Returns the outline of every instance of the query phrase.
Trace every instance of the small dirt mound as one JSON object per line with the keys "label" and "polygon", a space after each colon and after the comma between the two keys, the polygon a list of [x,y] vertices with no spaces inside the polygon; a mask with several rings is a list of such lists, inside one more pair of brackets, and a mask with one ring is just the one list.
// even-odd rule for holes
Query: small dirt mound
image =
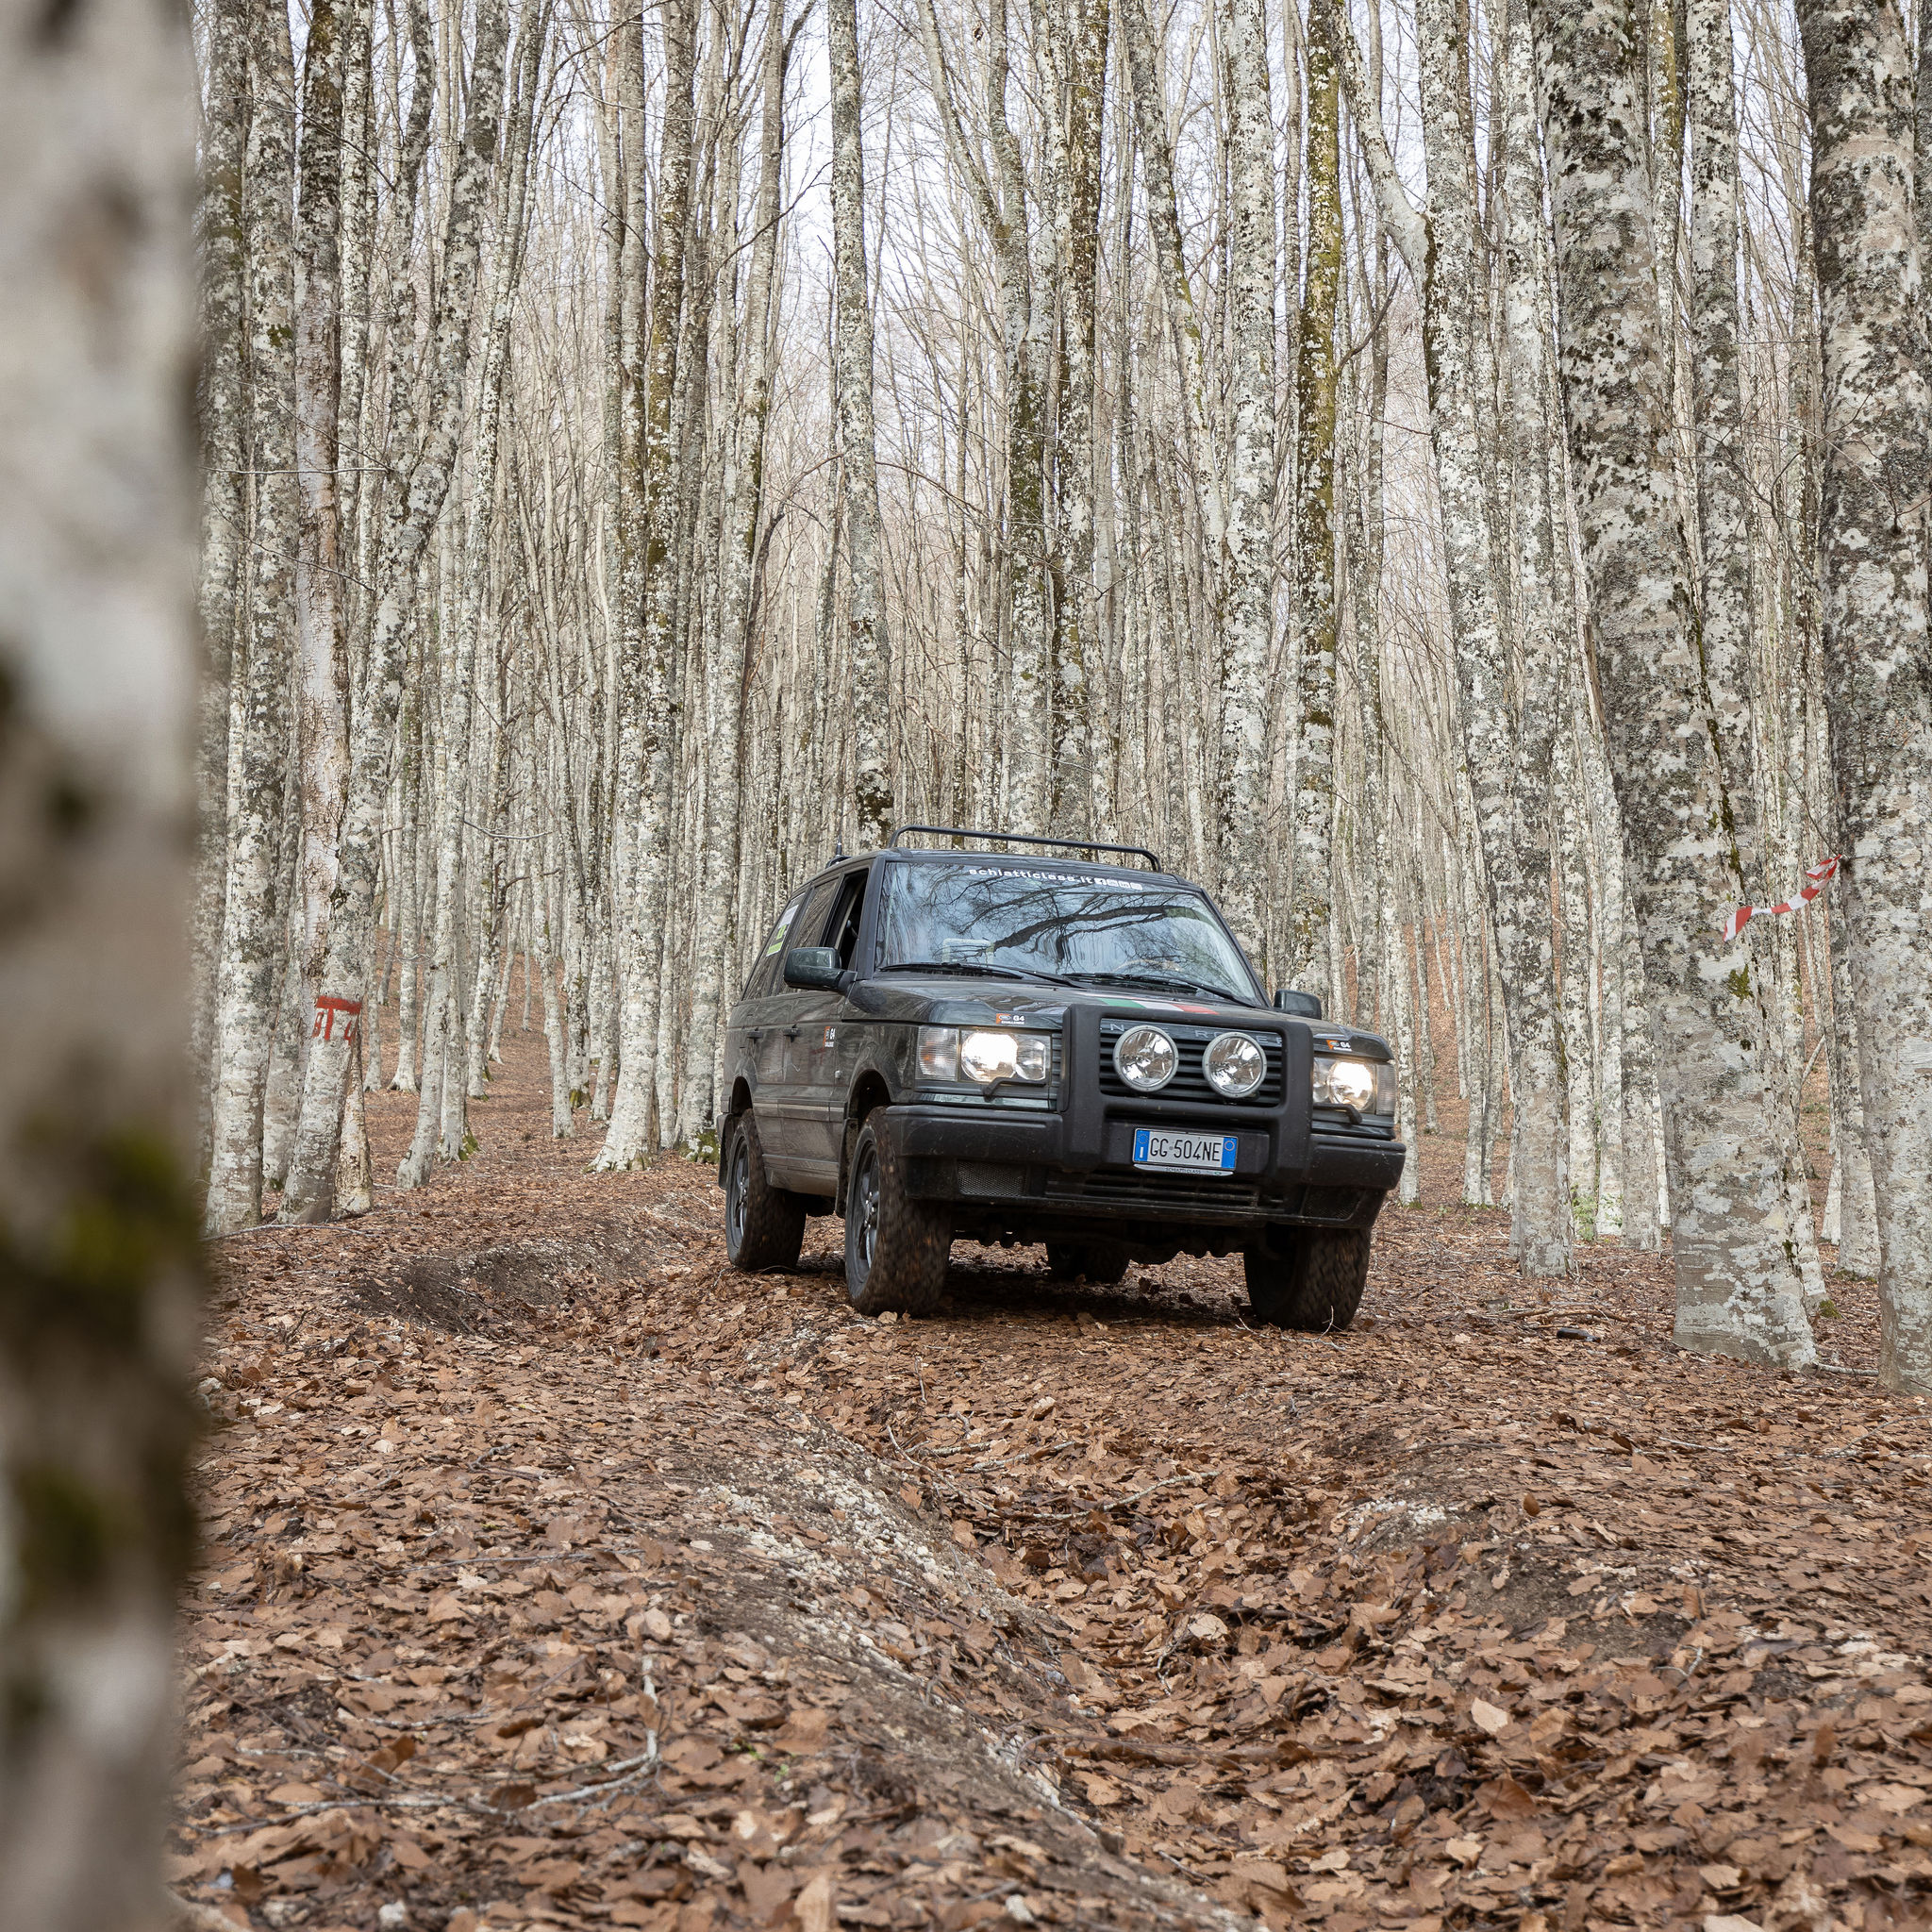
{"label": "small dirt mound", "polygon": [[348,1285],[362,1308],[458,1333],[482,1333],[502,1318],[524,1310],[558,1307],[583,1290],[609,1284],[636,1273],[647,1257],[641,1246],[614,1232],[588,1240],[533,1240],[447,1255],[420,1255],[403,1261],[394,1271],[367,1275]]}

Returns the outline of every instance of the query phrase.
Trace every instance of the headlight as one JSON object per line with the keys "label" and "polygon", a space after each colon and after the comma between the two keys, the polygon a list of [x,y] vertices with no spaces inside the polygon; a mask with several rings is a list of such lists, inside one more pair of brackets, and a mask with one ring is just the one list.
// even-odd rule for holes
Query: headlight
{"label": "headlight", "polygon": [[922,1026],[919,1030],[919,1055],[922,1078],[944,1082],[969,1081],[986,1087],[1004,1080],[1037,1085],[1048,1079],[1052,1058],[1051,1037],[1041,1033],[1015,1033],[999,1030]]}
{"label": "headlight", "polygon": [[985,1086],[1000,1080],[1016,1080],[1032,1083],[1045,1080],[1050,1058],[1047,1041],[1043,1036],[974,1029],[960,1034],[958,1059],[961,1075]]}
{"label": "headlight", "polygon": [[1174,1041],[1158,1027],[1142,1024],[1129,1028],[1118,1039],[1112,1054],[1115,1067],[1125,1085],[1144,1092],[1156,1091],[1172,1078],[1178,1065],[1178,1055]]}
{"label": "headlight", "polygon": [[1318,1056],[1314,1060],[1312,1077],[1313,1104],[1351,1108],[1360,1114],[1393,1114],[1396,1102],[1396,1072],[1392,1063],[1374,1063],[1353,1058],[1333,1058]]}
{"label": "headlight", "polygon": [[1210,1041],[1204,1056],[1203,1066],[1208,1082],[1220,1093],[1230,1098],[1241,1098],[1253,1092],[1261,1083],[1267,1072],[1266,1056],[1259,1042],[1248,1034],[1224,1032]]}

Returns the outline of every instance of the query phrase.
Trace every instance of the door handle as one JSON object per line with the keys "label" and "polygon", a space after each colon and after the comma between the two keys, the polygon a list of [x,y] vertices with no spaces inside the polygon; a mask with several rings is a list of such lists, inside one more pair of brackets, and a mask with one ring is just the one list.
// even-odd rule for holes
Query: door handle
{"label": "door handle", "polygon": [[785,1029],[784,1036],[787,1040],[794,1040],[799,1037],[801,1029],[794,1025]]}
{"label": "door handle", "polygon": [[760,1027],[748,1028],[747,1037],[751,1042],[756,1043],[759,1041],[763,1036],[764,1029]]}

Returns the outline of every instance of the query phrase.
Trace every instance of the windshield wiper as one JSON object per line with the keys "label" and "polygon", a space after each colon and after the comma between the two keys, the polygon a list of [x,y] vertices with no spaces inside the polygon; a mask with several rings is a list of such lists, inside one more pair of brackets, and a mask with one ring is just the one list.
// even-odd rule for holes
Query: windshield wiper
{"label": "windshield wiper", "polygon": [[879,973],[915,972],[944,973],[974,976],[990,976],[1021,981],[1033,980],[1058,985],[1070,983],[1055,975],[1036,969],[1019,969],[991,964],[975,964],[958,961],[913,960],[893,962],[878,969]]}
{"label": "windshield wiper", "polygon": [[1073,980],[1089,983],[1137,986],[1188,991],[1249,1007],[1255,1003],[1252,997],[1210,983],[1196,981],[1180,976],[1103,972],[1085,972],[1068,975]]}

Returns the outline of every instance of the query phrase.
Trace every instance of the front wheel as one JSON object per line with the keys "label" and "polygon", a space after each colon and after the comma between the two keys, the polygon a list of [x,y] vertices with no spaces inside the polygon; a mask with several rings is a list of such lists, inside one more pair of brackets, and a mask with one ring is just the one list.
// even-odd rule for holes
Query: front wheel
{"label": "front wheel", "polygon": [[931,1310],[943,1291],[952,1235],[950,1214],[943,1205],[908,1198],[899,1156],[879,1132],[875,1118],[861,1126],[854,1150],[847,1191],[845,1232],[846,1279],[850,1305],[860,1313],[899,1312],[917,1315]]}
{"label": "front wheel", "polygon": [[1257,1323],[1311,1332],[1346,1330],[1357,1311],[1366,1281],[1371,1249],[1371,1230],[1359,1229],[1274,1229],[1245,1249],[1244,1265],[1251,1314]]}
{"label": "front wheel", "polygon": [[807,1218],[804,1198],[770,1183],[755,1119],[748,1111],[739,1116],[730,1127],[731,1144],[726,1165],[725,1200],[725,1232],[727,1258],[732,1267],[745,1273],[794,1268],[799,1257]]}

